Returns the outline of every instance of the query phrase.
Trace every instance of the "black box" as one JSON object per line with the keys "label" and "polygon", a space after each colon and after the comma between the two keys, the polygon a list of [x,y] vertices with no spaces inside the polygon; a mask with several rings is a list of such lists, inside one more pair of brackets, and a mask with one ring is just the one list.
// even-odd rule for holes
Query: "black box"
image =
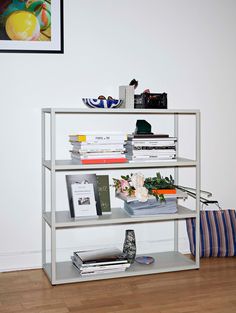
{"label": "black box", "polygon": [[134,95],[134,108],[145,109],[167,109],[167,94],[165,93],[143,93],[139,95]]}

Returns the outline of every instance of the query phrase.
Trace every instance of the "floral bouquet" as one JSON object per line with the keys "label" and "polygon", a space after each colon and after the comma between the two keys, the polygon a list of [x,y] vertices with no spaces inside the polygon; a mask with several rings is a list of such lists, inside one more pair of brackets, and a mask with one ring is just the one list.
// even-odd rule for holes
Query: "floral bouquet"
{"label": "floral bouquet", "polygon": [[134,198],[134,199],[142,202],[146,202],[148,199],[148,190],[144,185],[144,175],[141,173],[136,173],[129,175],[123,176],[122,175],[120,179],[117,179],[113,178],[114,184],[115,189],[117,194],[121,194],[127,197]]}
{"label": "floral bouquet", "polygon": [[174,183],[172,176],[163,178],[158,172],[155,177],[150,177],[145,179],[143,173],[137,173],[129,175],[123,176],[119,179],[113,178],[115,190],[116,190],[116,194],[121,196],[123,200],[127,200],[132,201],[132,200],[137,200],[141,202],[146,202],[149,198],[154,196],[157,200],[160,199],[160,201],[165,201],[164,193],[176,193]]}

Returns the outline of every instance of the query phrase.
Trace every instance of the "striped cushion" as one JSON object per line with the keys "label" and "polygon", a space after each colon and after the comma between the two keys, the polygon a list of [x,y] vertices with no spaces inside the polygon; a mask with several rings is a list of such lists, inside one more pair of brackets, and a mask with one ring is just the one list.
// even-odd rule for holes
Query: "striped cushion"
{"label": "striped cushion", "polygon": [[[228,210],[200,211],[200,257],[219,257],[236,256],[236,212],[234,209]],[[195,227],[196,218],[190,218],[186,219],[187,231],[190,245],[190,249],[191,253],[195,256]]]}

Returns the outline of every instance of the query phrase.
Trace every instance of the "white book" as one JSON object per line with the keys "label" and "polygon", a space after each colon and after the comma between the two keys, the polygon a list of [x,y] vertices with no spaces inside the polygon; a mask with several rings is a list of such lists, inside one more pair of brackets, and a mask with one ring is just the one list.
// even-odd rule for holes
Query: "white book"
{"label": "white book", "polygon": [[87,183],[88,184],[72,183],[71,186],[72,197],[75,217],[85,217],[89,216],[92,217],[97,216],[96,204],[93,184]]}
{"label": "white book", "polygon": [[119,132],[100,132],[102,133],[96,132],[86,132],[82,133],[83,132],[79,133],[81,134],[69,135],[69,139],[70,141],[83,142],[88,142],[99,143],[113,141],[117,142],[121,142],[127,140],[127,134],[126,134]]}
{"label": "white book", "polygon": [[140,146],[141,147],[145,146],[150,147],[152,146],[157,147],[170,146],[174,146],[176,142],[174,141],[152,141],[144,140],[146,141],[141,141],[127,142],[127,145],[130,145],[138,147]]}
{"label": "white book", "polygon": [[137,163],[150,162],[154,162],[152,163],[157,162],[155,163],[162,162],[176,162],[176,161],[175,157],[174,159],[136,159],[132,160],[134,159],[129,159],[129,163]]}
{"label": "white book", "polygon": [[90,271],[96,272],[100,272],[105,270],[120,269],[125,269],[130,267],[130,263],[126,263],[124,264],[118,264],[112,265],[114,264],[108,265],[92,266],[91,266],[84,268],[81,269],[81,272],[85,273],[86,272],[92,272]]}
{"label": "white book", "polygon": [[157,156],[160,155],[168,155],[172,154],[175,155],[176,153],[176,151],[172,149],[169,149],[165,150],[129,150],[127,151],[133,154],[134,155],[138,155],[136,156],[143,155]]}
{"label": "white book", "polygon": [[130,157],[133,159],[146,159],[150,160],[154,159],[152,160],[167,159],[171,159],[176,156],[174,155],[176,154],[170,154],[166,155],[160,155],[156,156],[150,155],[131,155]]}
{"label": "white book", "polygon": [[96,154],[107,153],[122,153],[126,151],[125,149],[105,149],[107,150],[103,149],[101,150],[97,149],[85,150],[77,148],[74,147],[72,151],[75,152],[82,154],[89,154],[87,155],[98,153]]}
{"label": "white book", "polygon": [[73,150],[86,151],[84,152],[102,151],[118,151],[122,150],[122,152],[125,148],[124,149],[124,144],[112,144],[96,145],[98,144],[91,145],[93,144],[85,145],[80,144],[82,143],[76,142],[72,142]]}
{"label": "white book", "polygon": [[82,275],[80,276],[90,276],[94,275],[107,274],[120,272],[124,272],[126,269],[127,268],[122,268],[120,269],[110,269],[109,271],[109,269],[101,271],[97,272],[99,271],[83,272],[79,273]]}
{"label": "white book", "polygon": [[124,151],[120,152],[121,151],[111,152],[113,151],[107,152],[82,152],[80,153],[76,151],[73,151],[71,152],[78,153],[82,156],[86,157],[101,156],[120,156],[124,155]]}
{"label": "white book", "polygon": [[80,159],[82,160],[87,159],[102,159],[117,158],[126,158],[125,154],[117,154],[113,153],[115,154],[104,154],[88,155],[80,155]]}
{"label": "white book", "polygon": [[112,145],[116,147],[118,146],[123,147],[126,142],[127,141],[108,140],[110,141],[96,142],[88,142],[70,141],[70,143],[74,146],[78,146],[82,148],[98,147],[98,148],[102,146],[110,147]]}

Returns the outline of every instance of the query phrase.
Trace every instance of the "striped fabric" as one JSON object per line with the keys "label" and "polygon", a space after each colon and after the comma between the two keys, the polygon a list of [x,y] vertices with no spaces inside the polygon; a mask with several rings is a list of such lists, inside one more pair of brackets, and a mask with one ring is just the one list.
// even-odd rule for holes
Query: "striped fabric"
{"label": "striped fabric", "polygon": [[[229,210],[225,210],[203,211],[200,212],[200,257],[221,257],[236,256],[236,209],[231,209]],[[195,238],[196,218],[190,218],[186,220],[187,231],[190,245],[190,249],[191,253],[195,256]]]}

